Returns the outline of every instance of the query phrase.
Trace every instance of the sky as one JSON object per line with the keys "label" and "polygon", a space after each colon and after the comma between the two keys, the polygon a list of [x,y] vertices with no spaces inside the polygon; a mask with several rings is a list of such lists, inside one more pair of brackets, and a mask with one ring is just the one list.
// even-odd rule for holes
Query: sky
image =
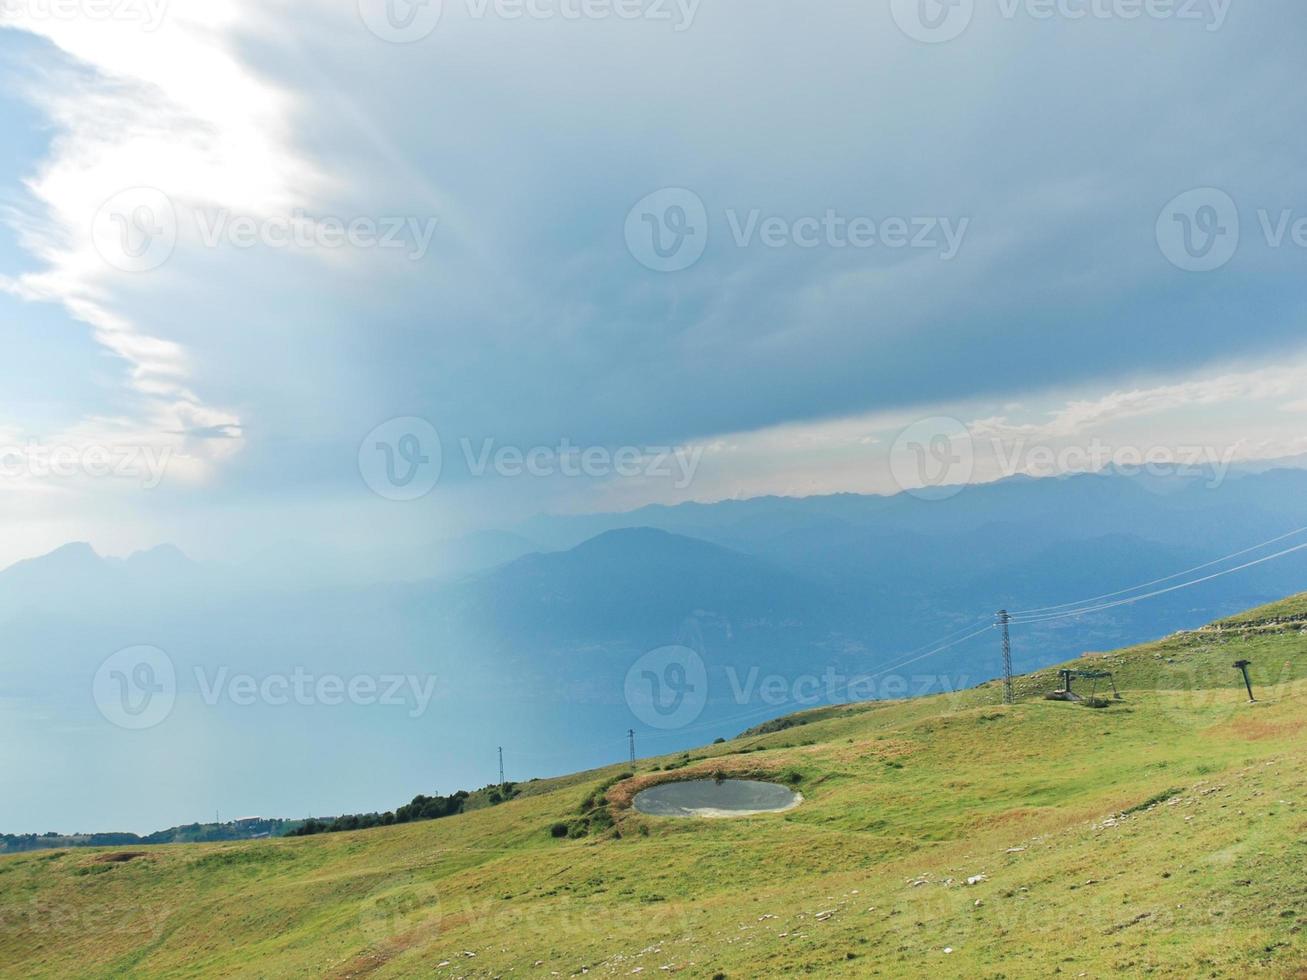
{"label": "sky", "polygon": [[862,0],[802,9],[776,0],[334,0],[2,0],[0,25],[0,566],[82,539],[113,555],[172,541],[198,557],[246,557],[276,539],[375,554],[518,522],[538,512],[580,512],[779,493],[877,492],[1149,460],[1220,467],[1307,454],[1307,336],[1303,329],[1307,243],[1301,5],[1289,0]]}

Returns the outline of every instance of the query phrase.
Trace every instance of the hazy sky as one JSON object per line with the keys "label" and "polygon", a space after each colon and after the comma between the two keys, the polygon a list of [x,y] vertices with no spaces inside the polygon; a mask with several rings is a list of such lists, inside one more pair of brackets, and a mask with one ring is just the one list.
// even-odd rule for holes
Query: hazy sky
{"label": "hazy sky", "polygon": [[923,0],[797,3],[672,0],[320,0],[1,0],[0,76],[0,565],[80,538],[115,553],[171,540],[200,555],[243,555],[275,538],[379,550],[510,523],[536,511],[604,509],[762,493],[892,492],[942,459],[950,477],[978,479],[1079,466],[1074,450],[1097,447],[1099,463],[1155,451],[1221,463],[1306,452],[1307,111],[1302,100],[1305,13],[1297,0]]}

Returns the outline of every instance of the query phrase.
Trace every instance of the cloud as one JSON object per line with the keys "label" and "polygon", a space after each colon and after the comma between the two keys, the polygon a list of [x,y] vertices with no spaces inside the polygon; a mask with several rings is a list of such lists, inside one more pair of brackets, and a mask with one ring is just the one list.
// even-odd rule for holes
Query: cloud
{"label": "cloud", "polygon": [[253,21],[253,5],[217,0],[203,4],[174,5],[166,17],[132,20],[39,16],[40,8],[16,7],[5,24],[42,36],[67,57],[46,60],[45,75],[25,85],[24,95],[46,113],[57,132],[50,155],[26,184],[27,206],[12,217],[22,246],[40,263],[37,270],[3,280],[5,290],[25,300],[61,303],[73,319],[87,325],[98,345],[125,365],[134,423],[111,423],[92,417],[59,439],[117,440],[123,427],[132,428],[131,439],[160,443],[183,419],[239,434],[240,420],[229,411],[207,403],[191,385],[198,367],[183,344],[162,334],[179,311],[147,311],[149,295],[169,280],[168,266],[141,271],[118,268],[97,237],[97,224],[118,199],[130,206],[146,189],[176,208],[223,207],[245,214],[277,213],[299,200],[319,182],[315,168],[286,143],[292,100],[253,74],[237,55],[232,25]]}
{"label": "cloud", "polygon": [[1232,373],[1140,388],[1120,390],[1092,399],[1074,399],[1050,413],[1046,421],[1014,424],[1004,416],[972,420],[971,427],[980,434],[1056,438],[1079,436],[1105,428],[1116,422],[1159,415],[1169,412],[1203,409],[1240,402],[1259,402],[1280,399],[1307,386],[1307,362],[1286,363],[1278,362],[1273,365]]}
{"label": "cloud", "polygon": [[225,440],[241,438],[241,430],[239,426],[230,424],[196,427],[178,432],[193,439],[220,439]]}
{"label": "cloud", "polygon": [[[1281,98],[1301,74],[1292,53],[1302,28],[1275,2],[1248,8],[1213,31],[1178,21],[1078,22],[982,16],[955,42],[926,47],[900,34],[884,5],[836,2],[800,23],[791,4],[761,0],[746,11],[705,4],[684,31],[657,22],[496,16],[496,6],[447,1],[439,25],[415,44],[388,44],[366,28],[354,3],[175,0],[157,31],[130,24],[25,23],[52,46],[36,52],[20,91],[49,119],[55,139],[31,174],[13,225],[38,269],[3,280],[12,294],[62,304],[111,356],[112,369],[64,385],[83,423],[149,434],[191,460],[206,488],[186,505],[280,528],[278,512],[330,513],[371,504],[357,475],[358,440],[391,417],[424,416],[449,443],[708,446],[700,489],[720,495],[880,487],[863,460],[893,444],[894,428],[942,404],[1004,432],[1070,439],[1258,401],[1241,365],[1297,356],[1306,309],[1298,254],[1259,242],[1252,213],[1297,199],[1296,163],[1307,151],[1303,111]],[[1249,216],[1238,254],[1223,270],[1195,276],[1170,265],[1155,239],[1158,214],[1182,190],[1222,186]],[[147,273],[114,270],[96,248],[95,217],[115,194],[143,186],[164,192],[179,216],[172,256]],[[624,230],[632,205],[664,187],[687,188],[704,203],[703,257],[679,273],[652,271],[629,249]],[[420,249],[275,247],[266,224],[300,213],[314,230],[356,218],[410,220],[433,231]],[[554,495],[527,481],[493,496],[503,513],[656,499],[660,485],[569,485]],[[827,215],[876,227],[876,244],[806,247],[793,231]],[[956,254],[886,243],[887,227],[968,221]],[[447,487],[393,523],[458,522]],[[776,246],[733,236],[733,222],[751,214],[789,230]],[[232,241],[243,218],[252,222],[252,245]],[[1256,412],[1236,421],[1255,437]]]}
{"label": "cloud", "polygon": [[1045,476],[1103,468],[1149,458],[1222,466],[1285,459],[1307,452],[1307,437],[1293,420],[1284,418],[1283,395],[1307,388],[1307,360],[1300,359],[1225,374],[1202,375],[1070,400],[1051,391],[1031,398],[1028,405],[1003,404],[1001,414],[979,415],[973,402],[940,402],[915,412],[883,412],[810,423],[796,423],[688,442],[683,451],[703,453],[694,483],[683,493],[664,482],[610,480],[595,489],[591,507],[625,509],[652,500],[667,503],[769,494],[796,495],[853,491],[886,494],[902,492],[893,464],[901,434],[919,424],[969,432],[971,466],[954,474],[959,481],[986,482],[1018,474]]}

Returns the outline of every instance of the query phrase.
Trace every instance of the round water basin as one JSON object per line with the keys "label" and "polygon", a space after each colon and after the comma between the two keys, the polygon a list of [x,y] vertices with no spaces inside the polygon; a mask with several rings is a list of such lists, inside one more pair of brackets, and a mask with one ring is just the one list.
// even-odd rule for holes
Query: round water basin
{"label": "round water basin", "polygon": [[657,816],[715,818],[744,816],[786,811],[796,807],[804,801],[802,796],[779,784],[750,780],[728,779],[722,780],[703,779],[659,784],[642,791],[634,797],[633,804],[637,812]]}

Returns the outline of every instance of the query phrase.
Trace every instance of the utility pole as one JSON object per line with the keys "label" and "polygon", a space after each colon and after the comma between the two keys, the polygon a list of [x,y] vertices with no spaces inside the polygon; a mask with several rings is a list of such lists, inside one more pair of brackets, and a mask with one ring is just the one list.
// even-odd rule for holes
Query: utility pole
{"label": "utility pole", "polygon": [[635,753],[634,734],[634,730],[631,728],[628,732],[630,747],[630,762],[634,765],[636,757]]}
{"label": "utility pole", "polygon": [[1251,685],[1248,669],[1252,662],[1244,659],[1233,664],[1233,667],[1241,671],[1249,696],[1249,702],[1252,703],[1256,702]]}
{"label": "utility pole", "polygon": [[499,784],[501,788],[504,786],[505,782],[503,762],[503,749],[501,745],[498,749],[499,767]]}
{"label": "utility pole", "polygon": [[1010,705],[1014,703],[1014,697],[1012,673],[1011,646],[1009,625],[1010,619],[1008,611],[1004,609],[997,614],[998,624],[1001,628],[1004,666],[1004,703]]}

